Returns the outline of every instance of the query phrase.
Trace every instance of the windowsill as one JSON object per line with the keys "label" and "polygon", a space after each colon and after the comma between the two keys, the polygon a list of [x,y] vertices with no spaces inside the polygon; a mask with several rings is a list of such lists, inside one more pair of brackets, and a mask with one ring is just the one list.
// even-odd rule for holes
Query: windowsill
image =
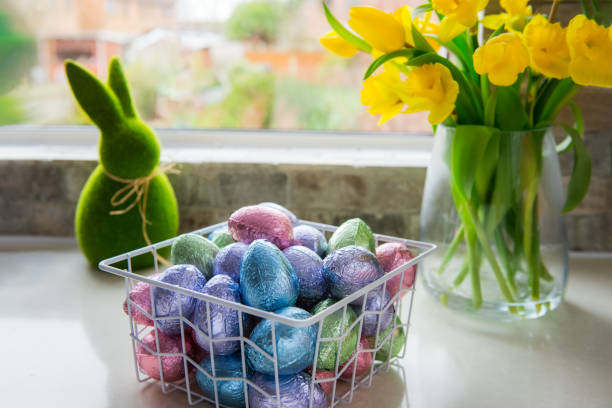
{"label": "windowsill", "polygon": [[[399,133],[358,133],[303,131],[247,130],[189,130],[159,129],[155,130],[163,145],[162,160],[189,163],[204,162],[333,165],[400,167],[426,167],[429,161],[433,137],[426,135],[407,135]],[[50,126],[19,125],[0,127],[0,160],[97,160],[98,130],[91,126]]]}

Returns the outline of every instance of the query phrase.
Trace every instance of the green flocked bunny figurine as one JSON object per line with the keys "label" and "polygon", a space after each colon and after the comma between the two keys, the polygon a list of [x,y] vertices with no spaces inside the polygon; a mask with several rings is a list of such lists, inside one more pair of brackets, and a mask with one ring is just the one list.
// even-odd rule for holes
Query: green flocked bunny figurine
{"label": "green flocked bunny figurine", "polygon": [[[99,145],[100,162],[87,181],[81,193],[77,206],[75,223],[77,240],[84,254],[93,265],[97,265],[101,260],[176,236],[178,229],[178,207],[173,189],[165,173],[175,171],[171,165],[159,169],[160,145],[153,131],[139,118],[132,101],[129,88],[119,60],[115,57],[109,64],[108,84],[104,84],[84,67],[72,61],[66,61],[65,66],[68,81],[78,103],[100,130],[101,134]],[[132,268],[139,268],[152,265],[154,257],[147,255],[132,259]],[[167,256],[168,247],[159,251],[159,256]]]}

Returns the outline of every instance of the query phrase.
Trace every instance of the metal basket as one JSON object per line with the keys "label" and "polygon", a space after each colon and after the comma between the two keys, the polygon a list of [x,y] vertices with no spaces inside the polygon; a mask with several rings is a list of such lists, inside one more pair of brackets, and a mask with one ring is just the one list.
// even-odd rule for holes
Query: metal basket
{"label": "metal basket", "polygon": [[[101,261],[98,266],[102,270],[125,278],[126,297],[137,381],[142,382],[153,379],[139,369],[136,353],[138,344],[157,358],[162,392],[168,393],[177,389],[186,392],[188,404],[194,405],[207,401],[217,407],[227,407],[220,403],[217,388],[217,381],[230,380],[243,380],[245,396],[245,406],[249,408],[248,394],[255,390],[275,400],[278,407],[282,407],[279,390],[278,369],[276,354],[276,342],[272,340],[273,350],[272,356],[250,341],[243,325],[243,313],[298,328],[318,325],[315,355],[311,369],[310,400],[307,408],[312,408],[312,399],[314,384],[333,383],[331,392],[326,394],[329,406],[334,407],[341,403],[351,403],[355,392],[360,386],[370,387],[374,375],[381,370],[388,370],[391,364],[405,355],[405,341],[401,346],[401,351],[394,356],[393,339],[397,329],[403,329],[407,338],[413,300],[415,283],[409,289],[401,288],[382,311],[365,311],[365,301],[357,319],[337,338],[321,338],[322,322],[329,315],[342,309],[345,322],[347,308],[352,302],[379,287],[386,287],[389,280],[401,274],[400,283],[404,278],[404,274],[407,269],[418,264],[436,248],[434,244],[375,234],[376,243],[395,242],[416,250],[417,255],[413,259],[349,296],[305,320],[292,319],[245,305],[232,302],[163,282],[132,272],[131,261],[134,257],[149,254],[153,256],[155,274],[160,272],[158,250],[171,245],[176,238],[167,240]],[[131,300],[128,294],[137,282],[147,282],[150,286],[152,300],[154,287],[159,287],[206,301],[207,316],[210,316],[210,303],[221,305],[237,311],[241,337],[227,337],[219,339],[208,336],[210,342],[223,341],[239,341],[243,376],[230,378],[215,376],[214,349],[210,343],[211,374],[202,368],[186,351],[186,337],[192,334],[186,329],[201,330],[183,315],[179,304],[179,316],[155,317],[155,308],[149,313]],[[245,344],[253,346],[273,362],[275,374],[276,395],[270,395],[246,377]],[[374,343],[366,350],[357,350],[341,367],[339,360],[341,343],[358,324],[360,337],[365,314],[379,315]],[[158,321],[167,319],[180,320],[180,330],[182,354],[161,353],[157,328]],[[317,358],[321,342],[337,342],[335,369],[324,378],[317,378]],[[168,356],[183,357],[185,377],[179,381],[168,382],[163,379],[162,358]],[[382,347],[388,347],[386,361],[374,361],[368,372],[360,377],[356,377],[357,364],[352,364],[360,353],[372,353],[373,358]],[[137,324],[132,317],[136,308],[154,323],[156,349],[150,349],[142,340],[151,326]],[[203,395],[195,379],[195,369],[202,372],[214,383],[214,395]],[[383,338],[380,328],[380,316],[388,307],[393,307],[392,330]],[[327,238],[339,227],[301,220],[300,224],[311,226],[326,234]],[[206,235],[228,223],[224,222],[194,231],[195,234]],[[351,366],[353,371],[350,380],[339,377]],[[127,265],[127,270],[112,266],[121,262]],[[275,324],[271,324],[271,337],[275,339]],[[208,328],[210,333],[210,319],[208,319]]]}

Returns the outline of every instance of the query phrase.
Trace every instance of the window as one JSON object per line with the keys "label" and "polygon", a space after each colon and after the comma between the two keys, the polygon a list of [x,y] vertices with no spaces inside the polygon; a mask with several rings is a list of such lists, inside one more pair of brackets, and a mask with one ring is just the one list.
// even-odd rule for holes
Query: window
{"label": "window", "polygon": [[[0,123],[65,124],[85,124],[88,120],[78,109],[69,91],[63,71],[63,61],[68,58],[78,61],[105,78],[107,62],[114,55],[121,55],[140,114],[151,126],[177,128],[230,128],[353,131],[396,131],[429,134],[430,128],[423,115],[400,115],[381,127],[359,102],[362,75],[372,58],[364,54],[348,60],[329,54],[319,43],[318,38],[330,30],[319,1],[303,0],[82,0],[70,2],[69,9],[53,7],[33,12],[40,0],[4,0],[9,7],[0,11],[14,34],[24,39],[23,58],[26,75],[13,79],[19,83],[0,97],[0,104],[10,102],[13,114],[0,116]],[[376,0],[370,1],[334,0],[327,2],[338,17],[346,22],[349,8],[357,3],[371,5],[390,11],[407,3],[401,0]]]}

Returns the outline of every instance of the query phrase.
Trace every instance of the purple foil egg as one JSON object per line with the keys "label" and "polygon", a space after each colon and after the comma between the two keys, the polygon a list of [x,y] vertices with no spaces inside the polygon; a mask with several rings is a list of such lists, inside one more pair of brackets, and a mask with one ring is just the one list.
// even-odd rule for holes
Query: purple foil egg
{"label": "purple foil egg", "polygon": [[[341,299],[370,284],[384,275],[383,267],[373,253],[361,247],[351,245],[339,249],[329,254],[323,261],[322,273],[329,286],[331,294],[336,298]],[[363,301],[363,296],[352,302],[360,305]]]}
{"label": "purple foil egg", "polygon": [[255,240],[260,239],[265,239],[275,244],[278,248],[283,249],[290,246],[293,240],[293,229],[291,221],[284,213],[276,209],[264,206],[249,206],[243,207],[231,214],[228,220],[228,227],[233,239],[242,242],[249,244]]}
{"label": "purple foil egg", "polygon": [[[164,356],[159,359],[157,355],[157,345],[155,331],[152,330],[142,338],[142,344],[137,342],[136,357],[140,370],[153,378],[160,380],[161,378],[159,364],[161,358],[163,381],[172,382],[184,379],[185,375],[183,356]],[[183,350],[182,341],[180,336],[169,336],[158,330],[157,336],[159,343],[159,353],[173,353],[182,354]],[[187,355],[193,354],[193,345],[190,338],[186,336],[185,341],[185,350]],[[151,351],[144,347],[148,347]]]}
{"label": "purple foil egg", "polygon": [[244,254],[248,248],[247,244],[241,242],[237,242],[226,246],[220,249],[213,262],[213,275],[226,275],[232,278],[235,282],[240,283],[240,272],[241,262]]}
{"label": "purple foil egg", "polygon": [[323,277],[321,272],[323,261],[317,254],[310,249],[304,246],[296,245],[285,249],[283,252],[289,262],[297,275],[299,283],[299,294],[297,302],[298,306],[307,309],[327,297],[329,292],[327,283]]}
{"label": "purple foil egg", "polygon": [[[193,315],[193,321],[197,328],[194,332],[194,337],[198,345],[210,352],[210,347],[211,343],[210,338],[217,339],[240,336],[239,319],[237,310],[211,302],[207,308],[207,302],[198,298]],[[211,278],[202,289],[202,293],[222,299],[237,303],[241,302],[239,289],[239,285],[227,275],[216,275]],[[227,355],[236,352],[240,347],[240,342],[235,340],[233,341],[218,341],[212,342],[213,348],[215,355]],[[210,325],[212,336],[209,335],[209,326],[207,309],[210,308]]]}
{"label": "purple foil egg", "polygon": [[[327,397],[319,384],[314,384],[314,388],[312,391],[312,405],[310,405],[311,377],[305,373],[299,373],[292,376],[279,376],[278,381],[280,396],[280,406],[283,408],[324,408],[328,407]],[[271,397],[266,396],[253,387],[249,386],[248,392],[249,396],[249,406],[252,408],[277,408],[275,377],[257,373],[253,377],[254,384],[260,388]]]}
{"label": "purple foil egg", "polygon": [[[169,335],[176,335],[181,332],[179,314],[179,301],[182,314],[185,318],[190,319],[193,313],[197,299],[171,290],[160,287],[153,287],[153,302],[155,309],[155,316],[162,317],[176,316],[178,319],[166,319],[157,321],[157,325],[161,331]],[[175,265],[165,270],[160,276],[159,281],[178,286],[198,292],[200,292],[206,283],[206,279],[198,269],[192,265],[183,264],[181,265]]]}
{"label": "purple foil egg", "polygon": [[272,208],[280,211],[284,213],[290,220],[293,226],[298,225],[299,221],[296,215],[294,214],[289,210],[285,207],[276,203],[272,202],[263,202],[257,205]]}
{"label": "purple foil egg", "polygon": [[315,228],[308,225],[301,225],[294,227],[293,231],[294,241],[294,245],[302,245],[316,252],[320,257],[324,257],[328,247],[327,241],[323,233]]}
{"label": "purple foil egg", "polygon": [[[383,332],[391,323],[394,315],[394,306],[389,304],[391,300],[391,296],[388,291],[378,288],[368,293],[366,298],[362,331],[362,336],[373,336],[376,334],[376,330],[380,317],[380,328],[379,333]],[[362,306],[353,306],[356,313],[360,314],[362,310]]]}
{"label": "purple foil egg", "polygon": [[[376,248],[376,256],[381,263],[385,272],[386,273],[390,272],[414,258],[413,253],[404,245],[397,243],[385,243]],[[415,278],[416,270],[416,265],[409,268],[404,271],[404,278],[401,284],[401,289],[406,289],[412,287]],[[387,282],[387,289],[392,296],[395,296],[400,289],[401,272]]]}

